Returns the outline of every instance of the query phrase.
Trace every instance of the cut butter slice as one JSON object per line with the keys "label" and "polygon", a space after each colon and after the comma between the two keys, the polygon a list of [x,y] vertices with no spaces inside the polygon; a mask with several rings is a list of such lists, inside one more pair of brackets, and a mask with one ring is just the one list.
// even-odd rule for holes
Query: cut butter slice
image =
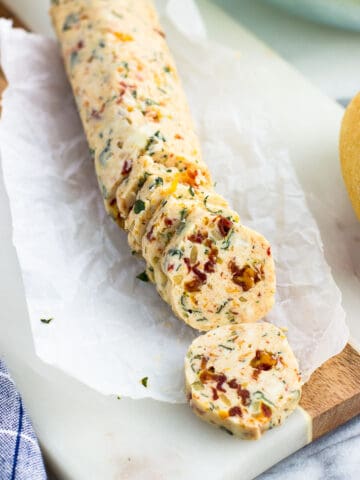
{"label": "cut butter slice", "polygon": [[183,226],[166,246],[161,259],[161,267],[164,274],[168,277],[167,296],[175,314],[195,329],[206,331],[221,325],[255,321],[263,317],[273,306],[275,287],[275,275],[273,258],[270,247],[265,238],[256,232],[245,227],[240,223],[237,215],[233,210],[221,208],[214,212],[207,204],[207,209],[202,205],[194,209],[188,216]]}
{"label": "cut butter slice", "polygon": [[117,189],[116,194],[116,202],[121,216],[125,219],[128,217],[129,213],[135,202],[137,194],[148,178],[155,175],[160,176],[166,175],[168,178],[176,175],[178,169],[172,168],[166,168],[159,164],[154,162],[150,156],[143,156],[138,159],[130,168],[129,174],[122,182]]}
{"label": "cut butter slice", "polygon": [[254,324],[228,325],[213,330],[195,339],[189,349],[185,359],[185,374],[187,398],[193,411],[203,420],[221,427],[231,433],[246,439],[258,439],[264,431],[279,425],[291,414],[299,403],[302,385],[297,361],[282,330],[269,323],[262,322]]}

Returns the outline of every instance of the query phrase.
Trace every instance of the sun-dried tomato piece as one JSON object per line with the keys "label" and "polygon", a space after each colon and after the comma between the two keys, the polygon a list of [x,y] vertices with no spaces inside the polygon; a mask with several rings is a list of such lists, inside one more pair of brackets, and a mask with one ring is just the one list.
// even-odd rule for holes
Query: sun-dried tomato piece
{"label": "sun-dried tomato piece", "polygon": [[266,404],[262,402],[261,404],[261,408],[262,412],[266,418],[271,418],[272,414],[272,411],[270,407]]}
{"label": "sun-dried tomato piece", "polygon": [[182,174],[182,179],[183,183],[186,183],[192,186],[196,186],[198,182],[197,183],[197,178],[199,174],[199,171],[196,169],[192,169],[194,168],[190,165],[189,164],[186,168],[186,169]]}
{"label": "sun-dried tomato piece", "polygon": [[193,266],[192,269],[193,272],[201,282],[203,284],[205,283],[207,279],[207,275],[196,267],[197,266]]}
{"label": "sun-dried tomato piece", "polygon": [[210,262],[214,264],[216,264],[217,259],[218,255],[218,248],[216,247],[211,245],[210,250],[210,252],[208,256]]}
{"label": "sun-dried tomato piece", "polygon": [[93,109],[92,110],[90,115],[92,116],[90,117],[98,120],[101,119],[101,116],[105,109],[105,104],[104,102],[99,110]]}
{"label": "sun-dried tomato piece", "polygon": [[223,388],[223,384],[226,382],[227,378],[225,374],[217,374],[216,377],[217,384],[216,385],[217,390],[218,390],[225,393],[227,391]]}
{"label": "sun-dried tomato piece", "polygon": [[213,246],[213,240],[212,240],[209,238],[207,238],[204,243],[206,247],[208,247],[210,250]]}
{"label": "sun-dried tomato piece", "polygon": [[215,374],[208,369],[203,369],[205,370],[202,370],[199,376],[201,383],[206,383],[214,380],[214,376]]}
{"label": "sun-dried tomato piece", "polygon": [[218,222],[218,226],[220,233],[223,236],[221,237],[226,237],[231,229],[233,225],[233,222],[225,217],[221,216],[220,215]]}
{"label": "sun-dried tomato piece", "polygon": [[125,161],[122,168],[121,174],[123,175],[127,175],[131,172],[132,168],[132,163],[131,161],[125,160]]}
{"label": "sun-dried tomato piece", "polygon": [[119,83],[123,88],[128,89],[126,88],[135,89],[136,87],[136,85],[134,84],[127,84],[124,80],[120,80]]}
{"label": "sun-dried tomato piece", "polygon": [[228,410],[229,416],[238,416],[242,417],[242,412],[240,407],[236,406],[232,407]]}
{"label": "sun-dried tomato piece", "polygon": [[268,371],[276,365],[277,361],[277,357],[272,353],[265,350],[256,350],[255,357],[250,361],[250,365],[254,368],[253,377],[256,379],[262,371]]}
{"label": "sun-dried tomato piece", "polygon": [[188,271],[189,274],[191,271],[191,263],[190,258],[186,257],[184,257],[184,263],[186,264]]}
{"label": "sun-dried tomato piece", "polygon": [[243,289],[243,291],[247,291],[254,287],[256,284],[264,278],[263,266],[254,266],[246,265],[243,267],[239,267],[234,261],[230,261],[229,265],[232,275],[232,281]]}
{"label": "sun-dried tomato piece", "polygon": [[217,400],[219,398],[216,388],[212,387],[211,386],[212,392],[212,396],[213,400]]}
{"label": "sun-dried tomato piece", "polygon": [[153,235],[154,226],[152,226],[148,233],[146,235],[147,240],[150,242],[154,241],[155,239],[155,237]]}
{"label": "sun-dried tomato piece", "polygon": [[246,389],[242,389],[241,385],[239,385],[237,391],[238,395],[241,399],[243,405],[245,406],[249,406],[251,402],[250,397],[250,392]]}
{"label": "sun-dried tomato piece", "polygon": [[165,225],[168,227],[172,225],[173,223],[173,221],[169,218],[165,218],[164,221]]}
{"label": "sun-dried tomato piece", "polygon": [[229,387],[233,389],[237,389],[239,386],[236,379],[235,378],[231,380],[228,383]]}
{"label": "sun-dried tomato piece", "polygon": [[215,271],[215,266],[213,262],[209,261],[204,264],[204,268],[205,272],[210,273],[214,273]]}
{"label": "sun-dried tomato piece", "polygon": [[236,379],[234,378],[228,382],[229,387],[233,389],[236,389],[238,395],[241,399],[242,403],[244,406],[248,406],[250,403],[250,393],[247,389],[243,389],[238,383]]}
{"label": "sun-dried tomato piece", "polygon": [[208,235],[207,232],[201,232],[199,231],[194,234],[190,235],[188,238],[191,242],[196,243],[200,243],[200,244],[206,239]]}
{"label": "sun-dried tomato piece", "polygon": [[184,287],[187,292],[199,292],[200,290],[200,288],[203,283],[199,278],[194,278],[194,279],[185,283]]}
{"label": "sun-dried tomato piece", "polygon": [[204,270],[208,273],[212,273],[215,271],[215,267],[217,260],[218,253],[218,249],[215,247],[211,245],[210,250],[210,252],[208,256],[209,260],[204,264]]}
{"label": "sun-dried tomato piece", "polygon": [[224,373],[220,373],[220,374],[215,373],[214,367],[210,367],[207,369],[203,369],[200,374],[199,378],[202,383],[206,383],[212,381],[216,382],[216,390],[218,390],[225,393],[227,391],[223,388],[223,384],[226,382],[227,378],[225,374]]}
{"label": "sun-dried tomato piece", "polygon": [[201,369],[205,369],[208,361],[208,357],[204,356],[201,357],[201,362],[200,367]]}

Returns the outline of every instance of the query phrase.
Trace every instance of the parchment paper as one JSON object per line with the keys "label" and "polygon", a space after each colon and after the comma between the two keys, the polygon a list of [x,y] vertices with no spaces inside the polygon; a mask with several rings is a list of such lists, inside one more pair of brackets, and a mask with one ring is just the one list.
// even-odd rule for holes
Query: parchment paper
{"label": "parchment paper", "polygon": [[[9,22],[2,20],[0,24],[1,65],[10,84],[4,95],[0,134],[2,166],[12,212],[13,236],[22,271],[36,352],[42,360],[59,368],[102,393],[140,398],[147,397],[172,402],[183,402],[183,358],[189,344],[198,333],[175,318],[152,286],[135,279],[144,268],[142,261],[131,256],[125,235],[105,214],[85,139],[62,64],[56,42],[48,38],[11,29]],[[310,213],[284,144],[274,144],[274,122],[262,101],[261,90],[256,97],[249,94],[254,75],[267,75],[255,61],[207,41],[204,26],[192,1],[176,2],[162,0],[159,5],[171,48],[177,62],[197,125],[206,160],[217,183],[217,188],[240,214],[244,223],[266,235],[272,244],[277,267],[277,303],[267,320],[288,328],[289,340],[299,360],[304,378],[328,358],[343,349],[348,337],[341,297],[324,257],[318,228]],[[142,377],[148,377],[148,388],[141,384]],[[48,324],[40,320],[52,319]]]}

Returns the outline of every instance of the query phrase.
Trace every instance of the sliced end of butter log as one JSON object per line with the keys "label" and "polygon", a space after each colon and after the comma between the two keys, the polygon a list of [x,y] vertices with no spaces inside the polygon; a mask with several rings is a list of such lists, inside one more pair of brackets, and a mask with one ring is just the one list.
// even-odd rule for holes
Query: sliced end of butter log
{"label": "sliced end of butter log", "polygon": [[207,204],[212,206],[212,208],[229,208],[226,200],[214,191],[201,188],[195,188],[189,185],[179,184],[174,192],[165,198],[161,203],[149,222],[142,239],[142,254],[147,263],[147,267],[149,272],[149,278],[153,279],[159,293],[165,301],[169,301],[167,293],[168,280],[161,267],[161,261],[162,255],[166,247],[174,236],[181,232],[186,222],[187,217],[206,200]]}
{"label": "sliced end of butter log", "polygon": [[154,162],[150,156],[142,156],[133,164],[129,174],[119,185],[116,192],[116,202],[121,216],[125,219],[128,217],[129,213],[135,202],[138,193],[148,178],[157,175],[171,174],[175,175],[177,171],[176,169],[166,169],[161,165]]}
{"label": "sliced end of butter log", "polygon": [[[125,194],[120,192],[121,186],[119,187],[117,201],[121,209],[123,203],[122,198],[125,198],[125,203],[124,208],[128,207],[130,203],[134,203],[128,213],[128,217],[125,223],[125,229],[129,231],[128,242],[132,249],[141,253],[142,240],[146,232],[148,224],[152,218],[161,207],[165,205],[170,197],[194,199],[204,194],[204,187],[195,183],[193,177],[189,176],[189,170],[180,171],[175,168],[165,167],[159,164],[153,164],[153,166],[147,170],[136,167],[137,176],[132,177],[141,179],[140,187],[134,201],[133,199],[135,190],[130,181],[128,189],[130,192],[126,199]],[[222,198],[211,190],[211,196]],[[138,181],[135,185],[140,185]]]}
{"label": "sliced end of butter log", "polygon": [[174,236],[182,230],[190,213],[203,204],[205,197],[209,204],[216,208],[229,208],[226,200],[214,191],[200,188],[196,189],[190,186],[180,184],[173,193],[166,197],[148,223],[147,228],[142,240],[142,254],[145,260],[150,264],[156,263],[161,256],[165,248]]}
{"label": "sliced end of butter log", "polygon": [[297,361],[282,330],[269,323],[262,322],[253,324],[229,325],[215,329],[195,339],[188,350],[185,360],[185,370],[186,392],[189,403],[195,414],[205,421],[220,427],[233,434],[245,439],[259,439],[263,432],[281,424],[294,411],[300,400],[302,385]]}
{"label": "sliced end of butter log", "polygon": [[147,226],[150,220],[162,203],[166,202],[166,198],[178,187],[178,169],[169,169],[159,165],[157,174],[142,177],[144,180],[136,196],[135,200],[125,223],[125,229],[129,232],[128,241],[131,248],[135,251],[141,253],[141,249],[142,239],[146,231]]}
{"label": "sliced end of butter log", "polygon": [[161,266],[164,274],[168,277],[167,296],[175,314],[195,329],[206,331],[221,325],[256,321],[263,317],[273,307],[275,288],[275,275],[274,264],[269,243],[260,234],[243,226],[236,213],[227,208],[213,209],[206,201],[206,206],[200,205],[189,214],[181,228],[167,245],[162,255]]}

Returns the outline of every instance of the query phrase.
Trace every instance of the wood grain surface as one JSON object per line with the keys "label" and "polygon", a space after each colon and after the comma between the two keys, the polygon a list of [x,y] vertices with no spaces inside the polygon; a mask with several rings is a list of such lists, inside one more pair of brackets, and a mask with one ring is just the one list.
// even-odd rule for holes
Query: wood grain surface
{"label": "wood grain surface", "polygon": [[5,7],[0,3],[0,17],[8,18],[13,20],[14,26],[17,27],[25,28],[27,29],[24,23],[22,22]]}
{"label": "wood grain surface", "polygon": [[332,430],[355,416],[360,414],[360,354],[348,343],[344,350],[336,356],[331,358],[315,371],[308,382],[304,385],[302,398],[300,404],[311,415],[313,426],[312,437],[315,439]]}
{"label": "wood grain surface", "polygon": [[[327,433],[354,417],[360,414],[360,353],[355,350],[349,343],[344,350],[336,356],[330,359],[314,372],[309,381],[305,384],[300,404],[305,411],[309,414],[312,420],[312,439],[314,440]],[[13,18],[15,26],[26,28],[26,26],[18,19],[14,17],[8,9],[2,6],[0,1],[0,17]],[[0,70],[0,95],[6,85],[6,80]]]}
{"label": "wood grain surface", "polygon": [[[5,7],[0,3],[0,17],[12,19],[15,27],[19,27],[27,29],[26,25],[22,22]],[[2,93],[5,88],[7,84],[3,73],[0,67],[0,94]]]}

